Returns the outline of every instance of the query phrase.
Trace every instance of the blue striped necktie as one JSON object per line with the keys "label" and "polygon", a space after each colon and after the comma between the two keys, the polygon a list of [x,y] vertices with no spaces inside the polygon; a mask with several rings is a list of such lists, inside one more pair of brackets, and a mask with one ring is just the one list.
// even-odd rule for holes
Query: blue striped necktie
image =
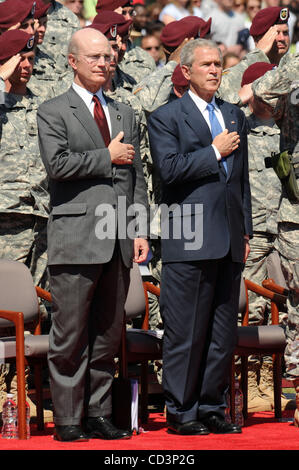
{"label": "blue striped necktie", "polygon": [[[211,132],[213,140],[219,133],[223,132],[223,131],[215,113],[215,108],[213,104],[209,103],[207,105],[207,109],[209,113],[209,118],[211,126]],[[226,158],[222,158],[221,160],[225,169],[226,173],[227,171],[227,165]]]}

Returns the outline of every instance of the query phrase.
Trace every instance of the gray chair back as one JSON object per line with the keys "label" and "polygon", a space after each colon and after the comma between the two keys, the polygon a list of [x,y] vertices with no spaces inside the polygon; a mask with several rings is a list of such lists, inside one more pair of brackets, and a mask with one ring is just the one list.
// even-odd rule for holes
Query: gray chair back
{"label": "gray chair back", "polygon": [[[0,310],[6,310],[10,311],[23,312],[25,325],[33,323],[38,319],[39,309],[38,300],[30,270],[21,262],[0,259]],[[12,327],[13,323],[4,319],[0,319],[0,328]]]}
{"label": "gray chair back", "polygon": [[139,316],[143,316],[145,312],[145,297],[142,278],[139,266],[137,263],[133,263],[133,266],[130,271],[130,284],[128,293],[125,305],[125,309],[126,317],[129,319],[135,318]]}

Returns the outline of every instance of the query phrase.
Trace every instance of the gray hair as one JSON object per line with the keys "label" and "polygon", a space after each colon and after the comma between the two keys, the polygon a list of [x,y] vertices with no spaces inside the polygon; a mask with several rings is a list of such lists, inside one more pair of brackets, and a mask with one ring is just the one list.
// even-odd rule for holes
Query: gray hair
{"label": "gray hair", "polygon": [[222,52],[220,48],[218,47],[217,43],[211,40],[204,39],[202,38],[197,38],[199,39],[192,40],[185,44],[185,45],[182,49],[180,56],[180,66],[184,65],[189,67],[193,65],[194,59],[194,51],[198,48],[202,48],[217,49],[219,53],[221,61],[221,64],[223,61]]}

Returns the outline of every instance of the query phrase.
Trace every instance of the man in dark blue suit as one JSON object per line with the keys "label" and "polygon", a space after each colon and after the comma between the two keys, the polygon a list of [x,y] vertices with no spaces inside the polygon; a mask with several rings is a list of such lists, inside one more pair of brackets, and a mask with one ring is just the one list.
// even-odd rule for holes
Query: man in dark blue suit
{"label": "man in dark blue suit", "polygon": [[213,97],[221,82],[222,64],[221,52],[215,43],[202,39],[197,39],[185,45],[181,54],[182,73],[190,82],[190,89],[180,98],[157,109],[149,118],[148,127],[153,160],[162,184],[161,228],[162,250],[161,311],[165,325],[163,351],[163,384],[166,401],[168,430],[179,434],[240,433],[242,428],[225,421],[224,416],[226,405],[225,394],[228,388],[230,367],[237,335],[237,318],[241,272],[249,251],[248,241],[252,234],[250,192],[248,172],[246,120],[242,111],[235,106]]}

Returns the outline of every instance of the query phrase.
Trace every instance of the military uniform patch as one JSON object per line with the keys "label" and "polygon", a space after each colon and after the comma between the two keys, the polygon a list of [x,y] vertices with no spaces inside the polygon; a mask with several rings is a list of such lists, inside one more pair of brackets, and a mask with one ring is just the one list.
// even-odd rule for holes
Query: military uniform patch
{"label": "military uniform patch", "polygon": [[280,19],[283,21],[287,19],[288,17],[288,8],[284,8],[280,10]]}

